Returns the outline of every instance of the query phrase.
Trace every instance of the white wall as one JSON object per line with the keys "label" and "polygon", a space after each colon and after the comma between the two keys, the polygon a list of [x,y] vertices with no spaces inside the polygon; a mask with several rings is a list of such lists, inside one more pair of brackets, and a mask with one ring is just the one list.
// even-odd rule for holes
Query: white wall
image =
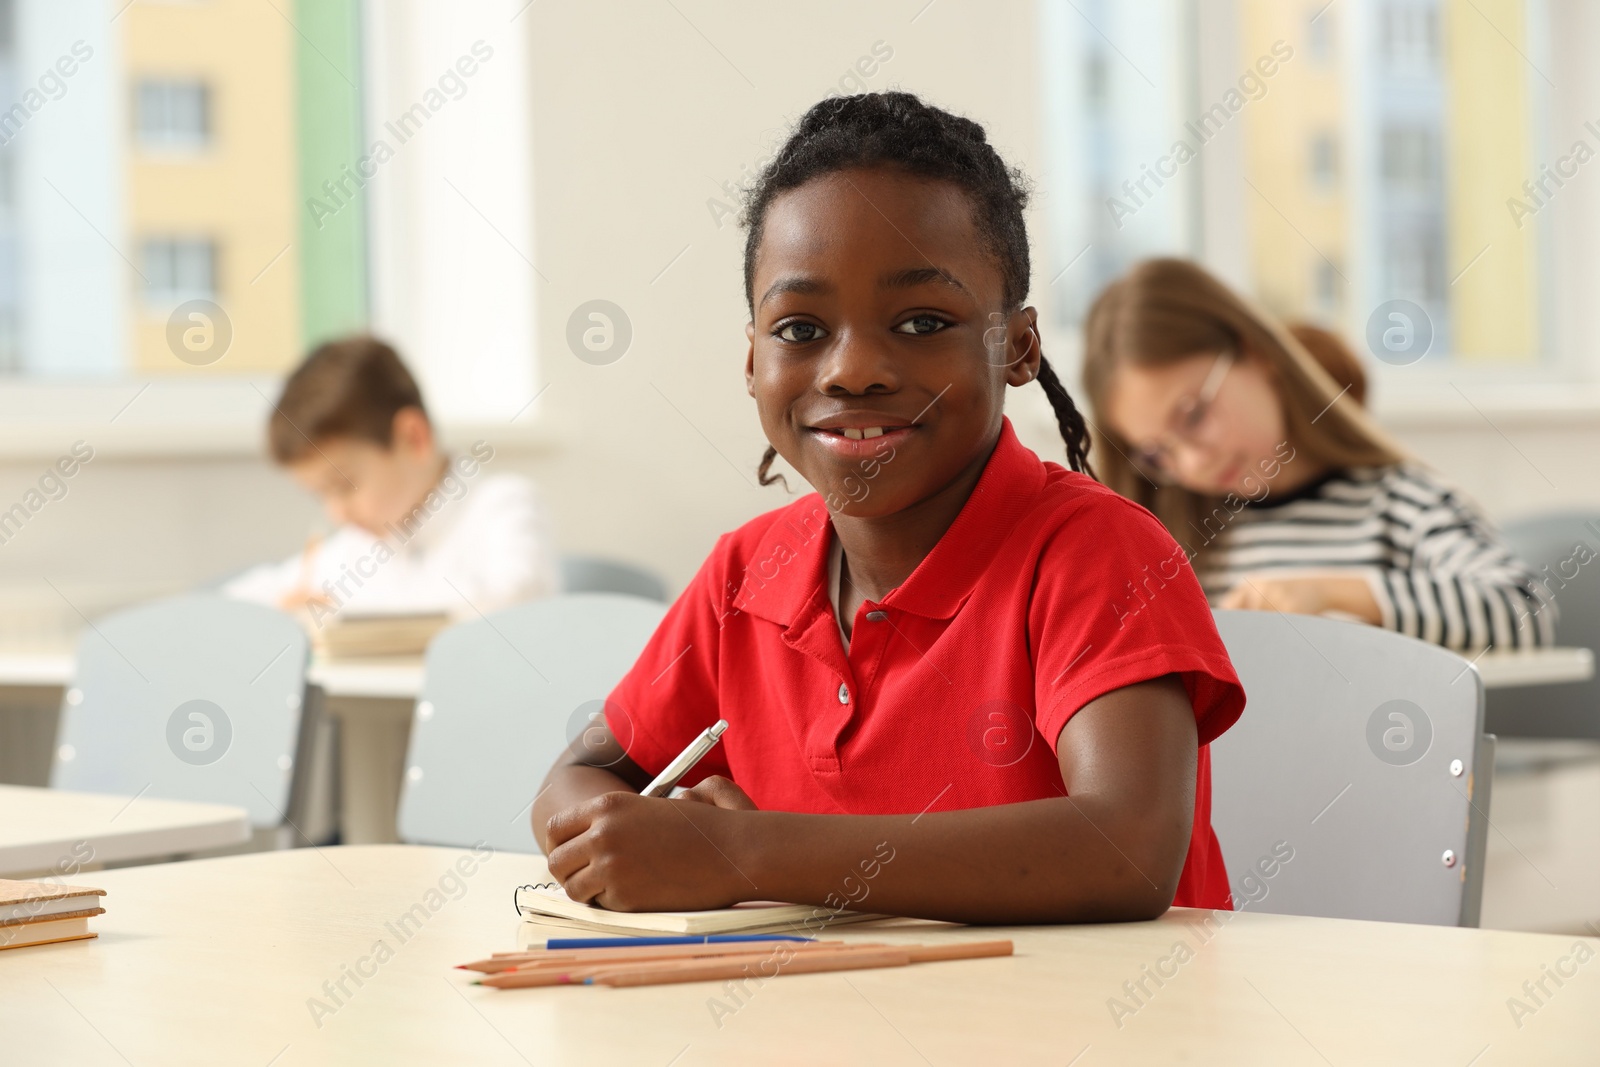
{"label": "white wall", "polygon": [[[681,587],[720,533],[786,500],[780,489],[752,485],[764,442],[743,383],[742,233],[729,221],[719,228],[706,202],[728,200],[718,183],[737,180],[772,151],[788,125],[883,40],[894,54],[865,84],[909,88],[981,120],[1007,158],[1040,176],[1031,3],[812,3],[797,9],[679,0],[675,4],[639,4],[623,19],[596,5],[534,4],[519,18],[531,42],[537,176],[535,261],[548,283],[535,281],[542,379],[550,383],[540,413],[560,440],[555,447],[515,456],[516,426],[480,434],[501,446],[501,460],[536,475],[554,507],[563,549],[623,556],[657,568]],[[97,457],[0,552],[0,628],[27,625],[31,606],[61,612],[47,578],[89,614],[113,602],[206,579],[255,560],[296,550],[312,517],[311,505],[258,459],[126,459]],[[1600,451],[1600,426],[1592,419],[1520,421],[1501,416],[1498,433],[1478,420],[1431,427],[1399,426],[1401,437],[1479,498],[1496,518],[1560,503],[1600,504],[1590,459]],[[566,348],[566,321],[575,306],[598,297],[621,305],[633,323],[633,342],[625,357],[608,367],[583,363]],[[1062,448],[1037,386],[1013,395],[1013,415],[1026,440],[1048,458],[1061,459]],[[0,462],[0,511],[42,473],[44,460]]]}

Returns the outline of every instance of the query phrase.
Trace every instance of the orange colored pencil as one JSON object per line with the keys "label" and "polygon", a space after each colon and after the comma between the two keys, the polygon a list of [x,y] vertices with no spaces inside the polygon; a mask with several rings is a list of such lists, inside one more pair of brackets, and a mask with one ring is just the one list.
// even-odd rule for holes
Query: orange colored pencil
{"label": "orange colored pencil", "polygon": [[[783,964],[771,977],[801,973],[816,973],[852,969],[867,969],[907,965],[912,963],[1012,955],[1015,948],[1009,939],[933,946],[911,945],[892,948],[802,954]],[[745,971],[728,961],[707,959],[676,962],[666,965],[644,966],[630,970],[616,967],[590,977],[593,983],[617,987],[690,982],[745,977]]]}
{"label": "orange colored pencil", "polygon": [[[773,951],[734,953],[725,953],[712,956],[600,961],[555,961],[491,973],[477,983],[497,988],[516,988],[532,985],[552,985],[580,983],[602,974],[671,968],[689,964],[714,963],[727,965],[740,973],[765,965],[776,965],[780,971],[789,967],[788,963],[777,963]],[[850,949],[839,947],[793,954],[792,958],[851,953]],[[873,951],[883,950],[888,946],[872,946]]]}
{"label": "orange colored pencil", "polygon": [[[494,988],[519,988],[586,983],[623,986],[676,983],[750,977],[753,966],[760,977],[909,965],[914,963],[1011,955],[1015,949],[1009,939],[936,945],[901,945],[832,943],[794,952],[769,975],[760,972],[761,965],[773,963],[773,951],[712,954],[689,956],[582,961],[577,967],[562,959],[493,973],[476,983]],[[799,949],[798,943],[788,942],[787,947]]]}
{"label": "orange colored pencil", "polygon": [[813,942],[775,941],[632,947],[623,946],[602,949],[534,950],[522,953],[499,953],[488,959],[457,965],[458,969],[492,973],[547,963],[594,963],[613,960],[637,960],[769,953],[784,945],[799,951],[813,951],[819,948],[842,947],[846,942],[834,940]]}

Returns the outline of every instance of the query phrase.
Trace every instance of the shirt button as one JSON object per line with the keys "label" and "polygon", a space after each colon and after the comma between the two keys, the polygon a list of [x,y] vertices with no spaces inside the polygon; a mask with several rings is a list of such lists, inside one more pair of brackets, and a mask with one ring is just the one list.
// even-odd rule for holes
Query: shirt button
{"label": "shirt button", "polygon": [[841,683],[838,690],[838,698],[840,703],[847,705],[849,702],[850,696],[847,684]]}
{"label": "shirt button", "polygon": [[877,622],[886,620],[888,616],[886,612],[881,610],[874,610],[867,613],[865,618],[870,621]]}

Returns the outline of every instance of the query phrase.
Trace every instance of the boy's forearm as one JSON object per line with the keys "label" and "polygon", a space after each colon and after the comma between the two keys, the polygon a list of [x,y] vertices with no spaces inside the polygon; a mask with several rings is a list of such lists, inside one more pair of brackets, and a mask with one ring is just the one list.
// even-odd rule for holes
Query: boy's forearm
{"label": "boy's forearm", "polygon": [[1165,835],[1140,818],[1093,810],[1093,800],[1063,797],[994,807],[910,816],[807,815],[772,812],[728,812],[726,855],[765,897],[828,907],[976,923],[1114,921],[1153,918],[1170,906],[1187,849],[1189,826],[1167,827]]}

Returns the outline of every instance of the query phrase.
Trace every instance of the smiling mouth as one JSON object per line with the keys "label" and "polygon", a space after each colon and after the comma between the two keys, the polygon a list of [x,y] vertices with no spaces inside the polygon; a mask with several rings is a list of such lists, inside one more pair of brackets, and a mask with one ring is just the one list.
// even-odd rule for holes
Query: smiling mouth
{"label": "smiling mouth", "polygon": [[820,432],[853,440],[862,440],[880,437],[888,430],[907,429],[911,427],[880,427],[822,429]]}

